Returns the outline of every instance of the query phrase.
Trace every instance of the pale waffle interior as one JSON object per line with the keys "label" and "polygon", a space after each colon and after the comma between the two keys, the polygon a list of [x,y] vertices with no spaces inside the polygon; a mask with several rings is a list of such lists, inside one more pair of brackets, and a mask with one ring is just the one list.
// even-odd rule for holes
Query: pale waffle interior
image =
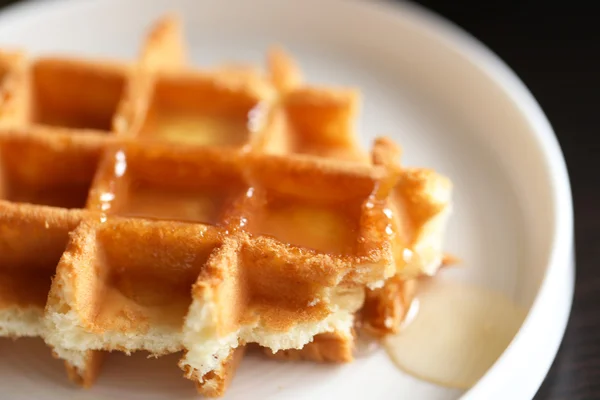
{"label": "pale waffle interior", "polygon": [[433,274],[441,261],[441,240],[450,202],[450,181],[428,170],[397,170],[393,144],[378,141],[371,161],[357,145],[352,123],[358,107],[358,92],[350,89],[320,88],[305,85],[294,62],[280,50],[270,52],[267,73],[240,67],[195,71],[185,66],[185,49],[178,20],[167,16],[153,27],[136,64],[56,58],[28,60],[18,54],[0,54],[0,248],[0,336],[41,336],[66,363],[71,378],[89,387],[99,372],[102,351],[147,351],[155,355],[184,351],[180,366],[206,396],[222,395],[248,343],[257,343],[281,358],[341,362],[352,360],[353,330],[359,314],[361,322],[375,332],[391,332],[403,317],[402,310],[412,297],[400,282],[411,281],[423,272]]}

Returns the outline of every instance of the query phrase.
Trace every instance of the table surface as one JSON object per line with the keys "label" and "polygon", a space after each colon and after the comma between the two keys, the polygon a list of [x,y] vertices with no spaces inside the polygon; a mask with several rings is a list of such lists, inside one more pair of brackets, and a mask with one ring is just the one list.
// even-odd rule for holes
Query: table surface
{"label": "table surface", "polygon": [[[446,17],[464,28],[492,49],[513,68],[533,93],[553,125],[563,150],[569,170],[574,198],[577,269],[576,286],[572,315],[558,355],[544,383],[536,396],[535,400],[550,400],[567,399],[571,400],[600,399],[600,272],[596,267],[596,260],[600,260],[600,247],[596,247],[598,235],[593,233],[600,230],[600,181],[596,176],[599,170],[594,162],[594,150],[600,150],[600,145],[591,142],[594,133],[599,134],[595,117],[600,104],[600,24],[591,8],[591,3],[573,1],[552,3],[538,0],[505,0],[499,3],[475,1],[450,2],[445,0],[421,0],[417,2]],[[15,2],[15,0],[0,0],[0,7]]]}

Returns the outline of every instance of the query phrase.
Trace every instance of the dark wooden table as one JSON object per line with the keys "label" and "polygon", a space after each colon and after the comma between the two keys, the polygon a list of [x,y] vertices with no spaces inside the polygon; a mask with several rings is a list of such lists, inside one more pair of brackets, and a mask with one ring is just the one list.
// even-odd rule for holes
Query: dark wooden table
{"label": "dark wooden table", "polygon": [[[600,116],[600,22],[589,1],[552,2],[537,0],[506,0],[502,2],[429,0],[417,1],[452,20],[480,39],[504,59],[524,81],[538,100],[554,127],[568,164],[574,198],[577,266],[576,290],[571,318],[562,346],[552,368],[537,395],[535,400],[575,400],[600,399],[600,266],[596,265],[600,257],[600,213],[600,168],[597,164],[600,147],[600,127],[598,123]],[[1,7],[16,0],[0,0]]]}

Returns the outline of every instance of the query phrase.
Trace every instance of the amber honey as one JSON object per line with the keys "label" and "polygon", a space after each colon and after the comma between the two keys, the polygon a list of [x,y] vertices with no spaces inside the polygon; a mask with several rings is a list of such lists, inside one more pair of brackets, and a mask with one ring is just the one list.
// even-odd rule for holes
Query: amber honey
{"label": "amber honey", "polygon": [[247,125],[247,121],[244,119],[221,116],[200,115],[167,113],[161,113],[153,118],[153,119],[144,129],[142,134],[167,141],[181,143],[196,145],[205,145],[229,147],[238,147],[242,146],[247,142],[249,135],[249,131]]}
{"label": "amber honey", "polygon": [[118,210],[118,215],[162,219],[197,222],[209,224],[216,224],[220,217],[226,201],[226,196],[211,188],[201,189],[166,189],[151,185],[145,182],[135,181],[129,187],[126,199]]}
{"label": "amber honey", "polygon": [[192,145],[230,147],[241,147],[247,143],[253,126],[252,110],[260,103],[260,99],[235,85],[231,86],[216,82],[214,76],[199,75],[189,76],[185,79],[173,77],[161,77],[154,84],[147,112],[139,136]]}
{"label": "amber honey", "polygon": [[265,208],[260,214],[259,220],[252,224],[253,230],[257,233],[271,236],[281,241],[297,246],[310,248],[318,251],[339,254],[352,254],[357,236],[358,224],[358,213],[353,212],[343,205],[339,207],[329,204],[321,204],[314,202],[303,202],[298,199],[275,197],[268,200]]}
{"label": "amber honey", "polygon": [[526,310],[501,293],[478,287],[442,279],[426,281],[410,308],[405,322],[397,335],[388,336],[384,342],[386,349],[392,360],[400,369],[415,377],[438,385],[461,389],[467,389],[475,385],[506,349],[519,329],[526,315]]}

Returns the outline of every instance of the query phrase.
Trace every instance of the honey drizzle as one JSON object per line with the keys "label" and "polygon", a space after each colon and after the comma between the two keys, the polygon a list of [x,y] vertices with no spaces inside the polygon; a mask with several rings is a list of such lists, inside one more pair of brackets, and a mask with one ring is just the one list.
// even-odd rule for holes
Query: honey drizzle
{"label": "honey drizzle", "polygon": [[100,221],[102,223],[107,221],[108,214],[112,211],[114,211],[114,208],[118,183],[123,179],[127,171],[127,163],[125,151],[121,149],[114,153],[114,165],[112,173],[107,183],[107,189],[102,191],[99,196],[100,212],[101,210]]}
{"label": "honey drizzle", "polygon": [[[249,204],[249,203],[254,196],[255,189],[251,185],[247,190],[242,201],[244,205]],[[245,229],[248,225],[248,218],[244,215],[243,215],[239,217],[236,228],[243,229]],[[248,207],[243,206],[241,210],[247,210]]]}
{"label": "honey drizzle", "polygon": [[394,220],[394,212],[388,203],[393,191],[401,177],[401,171],[400,167],[391,162],[384,164],[385,172],[381,178],[375,182],[374,188],[365,205],[368,210],[373,210],[377,205],[387,222],[383,232],[391,238],[395,237],[396,235],[393,222]]}
{"label": "honey drizzle", "polygon": [[393,248],[395,261],[398,268],[409,263],[413,257],[413,250],[405,244],[397,231],[401,226],[394,226],[394,213],[389,204],[393,191],[400,181],[402,177],[402,169],[396,160],[400,157],[401,149],[396,146],[385,138],[380,138],[375,141],[374,157],[373,161],[375,164],[383,167],[385,171],[384,175],[376,184],[373,192],[367,204],[367,208],[373,208],[375,202],[388,202],[388,204],[383,204],[383,214],[386,216],[388,223],[385,228],[385,232],[390,238]]}

